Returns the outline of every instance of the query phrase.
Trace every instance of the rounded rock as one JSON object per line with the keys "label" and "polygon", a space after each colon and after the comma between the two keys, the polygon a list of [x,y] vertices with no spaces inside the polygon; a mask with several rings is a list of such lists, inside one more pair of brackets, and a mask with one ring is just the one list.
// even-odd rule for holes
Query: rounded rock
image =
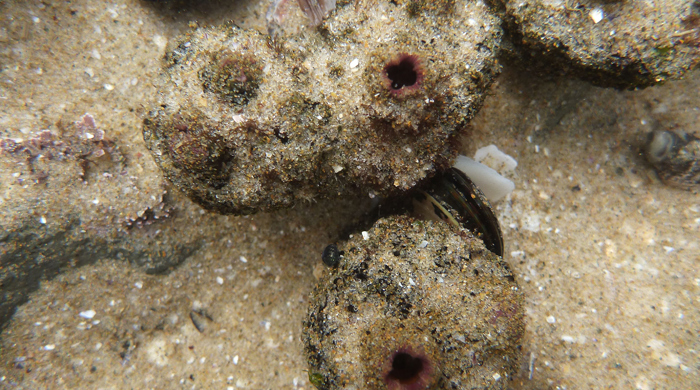
{"label": "rounded rock", "polygon": [[289,33],[284,30],[274,38],[229,24],[194,30],[176,40],[167,51],[162,73],[155,83],[159,93],[144,123],[144,140],[168,179],[204,207],[223,213],[244,214],[292,206],[296,202],[352,194],[391,196],[414,186],[420,181],[449,166],[459,144],[457,140],[482,103],[490,83],[500,69],[496,59],[502,34],[499,21],[484,3],[461,0],[376,2],[372,6],[356,5],[354,1],[337,1],[338,7],[318,26]]}
{"label": "rounded rock", "polygon": [[369,233],[369,240],[356,236],[342,245],[345,255],[339,265],[324,276],[310,297],[310,308],[303,327],[303,339],[310,369],[320,389],[443,389],[466,388],[504,389],[517,368],[524,325],[523,298],[511,272],[503,260],[485,248],[482,242],[463,229],[455,229],[442,222],[420,221],[404,216],[379,219]]}
{"label": "rounded rock", "polygon": [[597,85],[625,89],[650,86],[671,79],[678,79],[700,62],[700,4],[695,0],[659,0],[652,2],[637,0],[580,0],[575,2],[539,0],[489,0],[499,12],[516,47],[522,56],[543,64],[548,73],[558,70],[590,81]]}

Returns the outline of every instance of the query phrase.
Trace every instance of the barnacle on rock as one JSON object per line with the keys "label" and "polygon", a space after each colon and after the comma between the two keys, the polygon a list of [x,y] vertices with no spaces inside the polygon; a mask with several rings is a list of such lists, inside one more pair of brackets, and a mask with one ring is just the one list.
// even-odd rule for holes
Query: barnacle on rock
{"label": "barnacle on rock", "polygon": [[309,199],[354,194],[389,196],[405,190],[448,166],[456,151],[459,134],[481,105],[487,88],[499,69],[496,58],[501,35],[497,20],[483,3],[460,0],[438,0],[411,9],[413,2],[374,1],[371,6],[343,0],[316,28],[282,30],[272,38],[253,30],[243,30],[230,24],[194,30],[174,41],[165,57],[163,71],[156,83],[159,94],[144,122],[144,140],[168,179],[203,206],[224,213],[247,213],[284,207]]}

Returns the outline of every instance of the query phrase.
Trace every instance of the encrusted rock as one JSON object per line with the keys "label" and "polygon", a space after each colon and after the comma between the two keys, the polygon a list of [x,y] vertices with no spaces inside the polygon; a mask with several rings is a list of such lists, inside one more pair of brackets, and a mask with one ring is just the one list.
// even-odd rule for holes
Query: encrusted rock
{"label": "encrusted rock", "polygon": [[523,56],[544,64],[550,72],[564,71],[602,86],[621,88],[645,87],[682,76],[700,62],[700,3],[696,0],[657,0],[652,2],[640,0],[580,0],[576,1],[526,0],[488,0],[494,4],[505,21],[513,42]]}
{"label": "encrusted rock", "polygon": [[240,29],[232,25],[197,29],[178,39],[169,49],[158,85],[158,99],[144,122],[144,139],[169,180],[203,206],[224,213],[242,214],[291,206],[297,202],[352,193],[386,196],[412,187],[419,181],[448,166],[455,153],[457,136],[481,105],[485,92],[499,69],[496,58],[501,36],[499,21],[482,2],[445,0],[435,1],[360,2],[342,1],[317,28],[281,29],[274,39],[256,31]]}
{"label": "encrusted rock", "polygon": [[303,339],[310,367],[310,379],[320,389],[504,389],[518,367],[519,347],[524,328],[523,298],[513,276],[504,260],[486,249],[483,243],[465,230],[452,229],[447,223],[418,221],[408,217],[393,217],[379,220],[371,230],[352,239],[340,246],[343,256],[337,268],[331,269],[311,295],[309,312],[304,322]]}

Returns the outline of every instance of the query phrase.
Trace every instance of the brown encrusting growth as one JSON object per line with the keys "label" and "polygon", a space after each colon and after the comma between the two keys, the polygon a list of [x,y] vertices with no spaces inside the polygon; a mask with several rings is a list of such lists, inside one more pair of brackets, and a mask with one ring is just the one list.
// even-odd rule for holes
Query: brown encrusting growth
{"label": "brown encrusting growth", "polygon": [[520,341],[524,330],[523,297],[506,262],[486,249],[481,241],[464,230],[458,230],[443,222],[425,222],[402,216],[381,219],[365,234],[351,239],[341,246],[344,256],[339,265],[323,277],[311,296],[309,312],[304,322],[303,339],[311,373],[324,389],[377,389],[408,390],[469,388],[504,389],[518,367]]}
{"label": "brown encrusting growth", "polygon": [[144,140],[170,181],[203,206],[221,213],[242,214],[281,208],[316,199],[357,194],[370,197],[397,194],[448,166],[456,153],[457,139],[481,105],[487,89],[500,68],[496,60],[501,34],[498,20],[483,3],[440,1],[428,3],[398,2],[377,2],[372,7],[343,2],[317,27],[291,32],[282,27],[274,38],[229,24],[194,30],[172,42],[164,61],[163,72],[156,84],[160,92],[144,121]]}

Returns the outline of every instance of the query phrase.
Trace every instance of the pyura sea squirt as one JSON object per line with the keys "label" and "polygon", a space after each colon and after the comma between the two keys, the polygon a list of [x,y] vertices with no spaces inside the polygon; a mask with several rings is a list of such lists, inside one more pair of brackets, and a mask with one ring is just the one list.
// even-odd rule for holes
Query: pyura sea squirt
{"label": "pyura sea squirt", "polygon": [[378,220],[370,230],[338,246],[343,259],[320,280],[310,299],[310,309],[304,322],[303,339],[309,363],[310,378],[319,389],[374,390],[473,389],[504,389],[518,366],[521,339],[524,329],[523,298],[512,274],[504,260],[486,248],[483,242],[467,230],[439,221],[420,221],[407,216],[394,216]]}
{"label": "pyura sea squirt", "polygon": [[144,121],[144,138],[155,159],[170,181],[204,207],[223,213],[242,214],[287,207],[301,201],[352,194],[388,196],[397,194],[448,167],[460,143],[456,141],[483,101],[485,93],[499,69],[497,58],[502,34],[499,21],[484,2],[461,0],[410,1],[338,1],[337,5],[317,27],[282,30],[275,37],[229,25],[196,29],[174,40],[167,51],[161,75],[155,82],[158,93]]}

